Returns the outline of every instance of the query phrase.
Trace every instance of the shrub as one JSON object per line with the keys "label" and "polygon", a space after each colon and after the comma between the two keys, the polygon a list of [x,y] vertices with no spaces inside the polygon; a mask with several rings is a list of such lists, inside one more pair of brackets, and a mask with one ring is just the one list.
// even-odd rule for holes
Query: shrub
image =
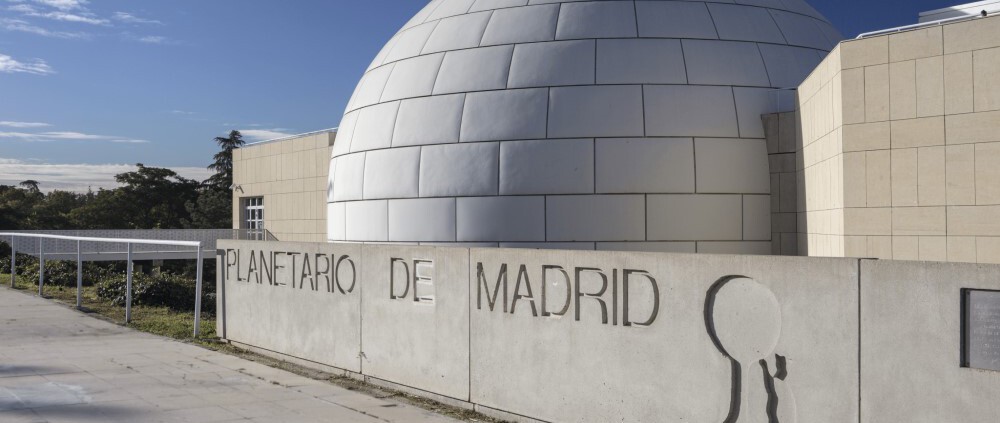
{"label": "shrub", "polygon": [[[45,266],[45,284],[53,286],[75,287],[77,279],[77,271],[75,262],[63,261],[46,261]],[[37,268],[36,266],[35,275],[37,280]]]}
{"label": "shrub", "polygon": [[[38,271],[38,262],[37,258],[28,255],[18,254],[16,260],[16,270],[18,275],[27,276],[33,274],[37,279]],[[9,274],[10,268],[10,256],[5,256],[0,261],[3,265],[2,271]]]}
{"label": "shrub", "polygon": [[[75,261],[52,261],[46,260],[45,265],[45,286],[54,286],[75,287],[77,279],[77,271]],[[36,258],[28,256],[18,256],[16,269],[18,274],[30,281],[37,281],[39,274],[39,262]],[[87,281],[87,275],[85,270],[84,278],[85,284]],[[9,258],[7,261],[9,271]]]}
{"label": "shrub", "polygon": [[[170,273],[165,272],[155,275],[135,274],[133,281],[133,305],[162,306],[177,310],[187,311],[194,309],[196,287],[194,280]],[[97,296],[119,306],[124,306],[126,302],[126,274],[110,272],[97,282]],[[214,296],[205,295],[202,302],[204,311],[214,311]]]}

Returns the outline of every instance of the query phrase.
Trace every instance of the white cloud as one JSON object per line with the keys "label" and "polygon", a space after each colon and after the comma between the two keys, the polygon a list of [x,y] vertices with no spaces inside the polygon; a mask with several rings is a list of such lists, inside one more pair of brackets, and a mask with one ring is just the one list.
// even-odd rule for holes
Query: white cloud
{"label": "white cloud", "polygon": [[76,32],[52,31],[29,23],[25,21],[17,19],[0,18],[0,28],[9,31],[21,32],[55,38],[72,39],[85,39],[90,37],[91,34]]}
{"label": "white cloud", "polygon": [[30,5],[26,4],[18,4],[13,6],[8,7],[8,10],[11,11],[23,13],[37,13],[37,9]]}
{"label": "white cloud", "polygon": [[34,14],[27,16],[40,17],[55,20],[68,22],[83,23],[94,25],[106,25],[110,22],[105,19],[92,16],[68,13],[64,12],[48,12],[50,13]]}
{"label": "white cloud", "polygon": [[0,121],[0,126],[16,128],[35,128],[46,127],[51,126],[49,123],[32,122],[4,121]]}
{"label": "white cloud", "polygon": [[151,19],[147,19],[139,17],[129,13],[123,12],[115,12],[113,16],[115,20],[127,23],[138,24],[145,24],[164,25],[161,21]]}
{"label": "white cloud", "polygon": [[82,9],[78,12],[70,13],[70,9],[48,5],[59,10],[42,11],[31,5],[23,3],[8,7],[9,11],[21,13],[23,16],[44,18],[53,20],[78,23],[83,23],[95,25],[109,25],[109,20],[100,18],[80,6],[75,9]]}
{"label": "white cloud", "polygon": [[254,123],[250,124],[232,123],[226,122],[228,123],[222,123],[222,126],[229,127],[238,127],[242,126],[254,128],[258,128],[266,126],[270,126],[270,124],[267,125]]}
{"label": "white cloud", "polygon": [[34,0],[34,2],[40,4],[61,10],[67,11],[72,10],[85,9],[85,5],[90,2],[87,0]]}
{"label": "white cloud", "polygon": [[285,129],[283,128],[276,128],[272,129],[243,129],[239,131],[247,141],[255,142],[287,137],[294,135],[294,134],[278,131],[278,129]]}
{"label": "white cloud", "polygon": [[37,75],[48,75],[56,73],[44,60],[39,59],[35,59],[25,62],[19,61],[12,58],[11,56],[0,54],[0,73],[25,73]]}
{"label": "white cloud", "polygon": [[62,131],[58,132],[47,132],[39,134],[38,135],[43,137],[55,139],[62,139],[85,140],[99,140],[113,138],[104,136],[88,134],[76,132],[69,132]]}
{"label": "white cloud", "polygon": [[11,139],[26,142],[41,142],[64,141],[100,141],[116,143],[130,143],[137,144],[148,143],[151,141],[138,139],[132,139],[125,137],[89,134],[69,131],[55,131],[51,132],[34,133],[14,132],[0,132],[0,139]]}
{"label": "white cloud", "polygon": [[169,45],[173,45],[178,43],[173,40],[164,36],[144,35],[138,35],[128,32],[123,32],[121,35],[124,39],[132,41],[150,44]]}
{"label": "white cloud", "polygon": [[172,110],[168,113],[179,115],[194,115],[198,113],[196,112],[180,110]]}
{"label": "white cloud", "polygon": [[167,38],[163,36],[143,36],[136,38],[136,40],[143,43],[156,44],[164,44],[168,42]]}
{"label": "white cloud", "polygon": [[[118,186],[113,175],[136,170],[135,165],[113,164],[92,165],[88,164],[43,164],[27,163],[17,160],[0,158],[0,185],[16,185],[22,181],[31,179],[39,181],[43,191],[50,191],[55,189],[79,192],[85,192],[89,189],[97,190],[101,188],[114,188]],[[207,179],[213,172],[204,168],[192,167],[170,167],[182,177],[201,181]]]}

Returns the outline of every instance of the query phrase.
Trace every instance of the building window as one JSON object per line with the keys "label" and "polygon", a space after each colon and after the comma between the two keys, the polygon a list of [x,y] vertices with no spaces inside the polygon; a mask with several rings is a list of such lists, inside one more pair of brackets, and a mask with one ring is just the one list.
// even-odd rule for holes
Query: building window
{"label": "building window", "polygon": [[264,231],[265,227],[264,222],[264,206],[263,197],[254,197],[244,199],[244,226],[248,233],[248,239],[255,240],[265,240]]}

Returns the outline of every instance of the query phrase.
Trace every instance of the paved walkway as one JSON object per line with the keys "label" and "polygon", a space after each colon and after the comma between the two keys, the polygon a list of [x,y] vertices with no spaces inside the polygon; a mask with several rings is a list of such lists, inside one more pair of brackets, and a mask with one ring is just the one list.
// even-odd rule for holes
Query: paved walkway
{"label": "paved walkway", "polygon": [[291,423],[302,422],[456,422],[451,419],[408,405],[379,399],[246,360],[129,329],[86,316],[61,305],[0,287],[0,422],[221,422],[238,421]]}

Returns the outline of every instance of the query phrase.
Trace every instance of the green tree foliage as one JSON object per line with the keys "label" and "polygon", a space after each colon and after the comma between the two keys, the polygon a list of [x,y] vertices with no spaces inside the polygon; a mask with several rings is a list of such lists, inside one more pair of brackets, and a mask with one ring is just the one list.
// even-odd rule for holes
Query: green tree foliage
{"label": "green tree foliage", "polygon": [[221,150],[213,156],[214,162],[208,166],[208,169],[217,172],[205,182],[207,184],[222,190],[230,190],[233,182],[233,150],[237,148],[242,147],[245,143],[240,132],[236,130],[232,130],[227,137],[217,137],[213,139],[219,146]]}
{"label": "green tree foliage", "polygon": [[39,182],[34,180],[28,180],[22,181],[19,185],[20,187],[32,192],[36,193],[40,191],[39,186]]}
{"label": "green tree foliage", "polygon": [[191,219],[185,221],[185,226],[194,229],[223,229],[232,227],[232,212],[233,202],[232,191],[228,189],[223,190],[207,184],[201,188],[196,201],[186,203],[185,207]]}
{"label": "green tree foliage", "polygon": [[114,179],[121,185],[114,189],[102,189],[81,194],[63,191],[43,192],[38,181],[27,180],[16,186],[0,186],[0,230],[119,229],[223,229],[232,227],[232,177],[233,171],[232,150],[245,144],[239,131],[231,131],[227,137],[218,137],[213,140],[221,148],[208,168],[217,172],[207,180],[200,182],[184,178],[170,169],[149,167],[139,163],[135,171],[118,174]]}
{"label": "green tree foliage", "polygon": [[[189,215],[185,205],[189,201],[195,201],[198,196],[199,183],[179,176],[173,170],[143,166],[140,162],[135,171],[118,174],[114,179],[122,185],[118,188],[79,195],[83,203],[68,212],[75,229],[172,229],[185,228]],[[38,229],[52,229],[41,225]]]}
{"label": "green tree foliage", "polygon": [[245,143],[240,132],[232,129],[227,137],[217,137],[213,140],[221,150],[213,156],[214,162],[206,168],[216,172],[208,180],[204,181],[199,190],[199,195],[196,200],[186,202],[185,207],[191,219],[184,221],[189,228],[232,228],[232,213],[233,199],[232,195],[233,175],[233,150],[242,147]]}

